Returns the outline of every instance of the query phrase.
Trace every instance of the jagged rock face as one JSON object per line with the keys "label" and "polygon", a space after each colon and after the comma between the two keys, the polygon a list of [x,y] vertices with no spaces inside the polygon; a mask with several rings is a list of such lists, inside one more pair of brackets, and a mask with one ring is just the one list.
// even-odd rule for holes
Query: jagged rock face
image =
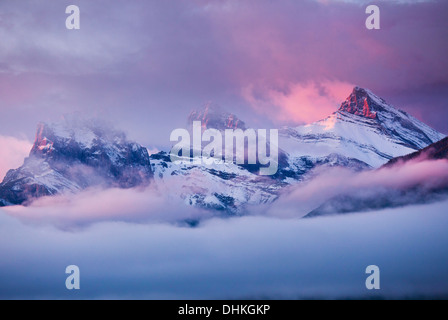
{"label": "jagged rock face", "polygon": [[22,167],[8,172],[0,186],[0,205],[15,204],[20,204],[30,199],[65,192],[75,192],[93,186],[128,188],[148,183],[152,175],[149,157],[147,149],[135,143],[127,141],[124,134],[92,121],[67,121],[66,123],[50,125],[42,123],[38,125],[35,141],[29,156]]}
{"label": "jagged rock face", "polygon": [[245,130],[247,125],[235,115],[224,111],[218,106],[211,103],[207,103],[202,110],[196,110],[191,112],[188,118],[188,122],[190,125],[194,121],[201,121],[203,129],[213,128],[218,130],[233,129],[240,129]]}
{"label": "jagged rock face", "polygon": [[145,180],[152,176],[150,169],[148,150],[136,143],[127,141],[124,133],[92,123],[90,124],[84,124],[82,128],[76,127],[40,124],[37,131],[36,139],[29,157],[43,158],[53,166],[61,171],[67,171],[67,166],[81,164],[94,169],[100,177],[115,183],[124,188],[131,187],[141,184]]}
{"label": "jagged rock face", "polygon": [[375,119],[377,118],[377,112],[371,110],[371,106],[377,107],[369,96],[365,90],[358,87],[356,87],[347,99],[347,100],[342,103],[338,111],[343,111],[368,118]]}

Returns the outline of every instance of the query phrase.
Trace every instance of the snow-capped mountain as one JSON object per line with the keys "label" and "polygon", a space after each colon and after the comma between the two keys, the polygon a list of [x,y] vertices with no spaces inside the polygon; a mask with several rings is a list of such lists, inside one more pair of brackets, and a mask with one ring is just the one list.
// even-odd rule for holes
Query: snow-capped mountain
{"label": "snow-capped mountain", "polygon": [[247,205],[254,205],[273,202],[277,197],[278,191],[286,184],[281,181],[264,176],[260,176],[249,171],[244,167],[231,163],[204,165],[189,163],[180,164],[171,162],[169,154],[161,152],[150,156],[151,163],[154,174],[154,182],[158,189],[164,192],[167,196],[179,198],[183,199],[186,204],[220,211],[224,211],[228,214],[242,214]]}
{"label": "snow-capped mountain", "polygon": [[350,95],[341,105],[339,109],[328,117],[324,119],[308,125],[291,128],[283,128],[280,134],[279,146],[290,155],[293,164],[295,158],[300,158],[306,155],[311,159],[326,157],[331,154],[337,154],[350,159],[356,159],[363,162],[371,167],[376,168],[393,158],[411,153],[442,139],[444,135],[436,131],[405,112],[397,109],[390,105],[367,89],[355,87]]}
{"label": "snow-capped mountain", "polygon": [[[279,191],[288,185],[312,178],[315,168],[323,166],[340,166],[357,171],[379,167],[394,157],[409,154],[443,138],[444,136],[406,113],[395,108],[368,90],[356,87],[333,115],[309,125],[280,129],[279,142],[278,172],[271,176],[261,176],[257,174],[260,165],[227,163],[207,165],[203,162],[173,163],[166,152],[148,155],[147,149],[133,142],[127,141],[124,134],[93,121],[68,120],[61,124],[39,124],[35,142],[29,156],[22,167],[9,171],[0,186],[0,205],[20,204],[33,198],[65,192],[76,192],[95,185],[126,188],[138,186],[153,181],[154,185],[169,197],[182,198],[186,204],[225,212],[229,214],[244,214],[246,206],[273,202],[279,195]],[[209,103],[203,109],[192,112],[188,119],[190,124],[194,121],[201,121],[203,130],[213,128],[222,131],[229,129],[247,129],[247,125],[235,115]]]}
{"label": "snow-capped mountain", "polygon": [[[262,178],[256,174],[259,168],[255,165],[245,165],[227,164],[208,166],[190,163],[180,165],[171,162],[167,153],[161,153],[150,156],[156,182],[159,186],[169,186],[168,193],[181,197],[188,204],[228,211],[232,213],[240,213],[245,211],[245,205],[273,202],[278,196],[279,191],[286,185],[312,178],[313,169],[320,166],[340,166],[357,171],[378,167],[395,157],[408,154],[443,138],[444,136],[406,113],[396,109],[368,90],[356,87],[336,112],[325,119],[309,125],[292,128],[284,128],[280,131],[279,144],[279,169],[275,175]],[[194,121],[201,121],[203,129],[212,128],[222,131],[226,129],[247,129],[246,124],[235,115],[225,112],[221,108],[207,103],[202,110],[193,111],[189,117],[189,125]]]}
{"label": "snow-capped mountain", "polygon": [[112,129],[108,126],[97,121],[90,121],[73,118],[58,124],[48,124],[42,123],[38,125],[35,142],[29,155],[19,169],[9,170],[0,186],[0,205],[20,204],[34,198],[68,192],[76,192],[91,186],[98,186],[128,188],[147,183],[152,176],[150,165],[148,150],[134,142],[127,141],[123,133]]}
{"label": "snow-capped mountain", "polygon": [[[154,174],[154,184],[168,196],[180,198],[188,205],[192,205],[224,212],[231,215],[245,213],[246,206],[273,202],[278,196],[278,191],[287,184],[279,179],[258,175],[259,165],[228,163],[206,165],[201,157],[198,164],[188,161],[192,160],[192,154],[184,159],[183,163],[172,162],[168,153],[162,152],[149,156]],[[187,120],[187,129],[192,134],[192,125],[194,121],[200,121],[202,133],[207,129],[217,129],[224,135],[225,129],[236,129],[247,130],[246,124],[235,115],[227,112],[217,105],[207,102],[202,109],[192,111]],[[223,144],[222,154],[226,152]],[[202,147],[207,144],[203,142]]]}

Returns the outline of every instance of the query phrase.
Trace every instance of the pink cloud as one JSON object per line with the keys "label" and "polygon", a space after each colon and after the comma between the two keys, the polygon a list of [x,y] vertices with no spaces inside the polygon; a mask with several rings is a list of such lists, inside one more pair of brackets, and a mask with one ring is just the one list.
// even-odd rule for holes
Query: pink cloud
{"label": "pink cloud", "polygon": [[29,141],[6,136],[0,136],[0,180],[4,180],[3,179],[8,170],[16,168],[23,164],[24,159],[29,153],[31,149],[32,145]]}
{"label": "pink cloud", "polygon": [[308,123],[316,121],[324,118],[336,110],[352,90],[353,85],[345,82],[335,81],[325,81],[321,82],[316,82],[298,83],[287,85],[285,90],[271,89],[262,90],[262,93],[256,93],[257,89],[252,85],[247,87],[242,91],[245,98],[256,111],[268,115],[273,116],[275,120],[279,122]]}

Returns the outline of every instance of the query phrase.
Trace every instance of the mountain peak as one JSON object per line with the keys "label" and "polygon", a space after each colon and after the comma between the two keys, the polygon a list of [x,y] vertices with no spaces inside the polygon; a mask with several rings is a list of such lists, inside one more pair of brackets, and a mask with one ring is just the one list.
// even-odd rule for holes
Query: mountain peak
{"label": "mountain peak", "polygon": [[51,136],[52,134],[50,131],[49,127],[46,123],[42,122],[40,122],[37,126],[36,135],[34,143],[30,153],[30,155],[45,154],[52,151],[53,149],[53,141],[49,140],[47,137]]}
{"label": "mountain peak", "polygon": [[373,119],[377,119],[377,111],[381,111],[376,108],[377,104],[373,101],[377,100],[381,101],[382,99],[376,96],[370,91],[360,87],[356,86],[352,92],[346,100],[340,105],[339,111],[347,112],[353,114],[367,118]]}
{"label": "mountain peak", "polygon": [[65,116],[63,121],[49,124],[44,122],[40,122],[37,127],[36,136],[30,155],[39,156],[51,156],[60,151],[60,146],[72,145],[76,145],[82,148],[89,149],[101,142],[106,142],[113,144],[127,143],[126,136],[123,132],[116,130],[109,124],[99,119],[85,119],[75,116]]}
{"label": "mountain peak", "polygon": [[244,121],[240,120],[236,115],[225,111],[218,105],[211,102],[207,102],[201,109],[192,111],[188,118],[188,123],[190,124],[194,121],[201,121],[203,129],[211,128],[219,130],[232,129],[241,129],[245,130],[246,128]]}
{"label": "mountain peak", "polygon": [[147,184],[153,176],[148,150],[137,143],[127,140],[124,133],[103,125],[101,120],[83,121],[79,119],[73,122],[66,119],[62,122],[54,124],[39,123],[37,127],[36,138],[29,157],[25,159],[24,163],[19,169],[9,170],[0,186],[0,204],[21,204],[33,198],[67,192],[74,192],[94,186],[129,188]]}
{"label": "mountain peak", "polygon": [[389,104],[382,98],[376,95],[370,90],[356,86],[350,95],[341,105],[337,112],[343,117],[353,115],[358,116],[359,121],[363,122],[363,119],[374,120],[372,125],[379,128],[390,137],[398,141],[409,148],[416,150],[423,148],[441,139],[445,136],[403,111],[396,108]]}

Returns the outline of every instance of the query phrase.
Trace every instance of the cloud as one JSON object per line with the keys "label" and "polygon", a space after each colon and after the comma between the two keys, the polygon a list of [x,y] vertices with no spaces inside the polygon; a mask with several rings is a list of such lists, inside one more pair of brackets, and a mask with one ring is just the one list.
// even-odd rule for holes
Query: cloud
{"label": "cloud", "polygon": [[[106,118],[129,130],[129,136],[145,145],[167,146],[172,129],[184,125],[189,112],[206,101],[211,100],[238,115],[251,126],[271,125],[270,120],[294,122],[325,116],[342,102],[333,100],[346,97],[351,91],[334,95],[321,93],[319,85],[329,87],[333,84],[354,84],[368,88],[405,111],[409,111],[440,130],[448,130],[446,122],[447,60],[446,30],[448,21],[443,13],[448,9],[445,1],[403,5],[389,2],[381,3],[381,30],[370,31],[365,28],[366,13],[357,4],[331,1],[327,5],[313,1],[230,1],[212,4],[208,1],[115,1],[113,5],[106,1],[75,1],[81,10],[81,30],[65,30],[65,4],[54,5],[51,1],[10,1],[1,1],[0,34],[3,40],[0,46],[0,87],[1,103],[0,135],[12,135],[18,130],[32,136],[37,121],[51,121],[63,114],[78,110],[83,113]],[[312,112],[305,108],[303,118],[294,108],[294,98],[306,103],[313,98],[317,98],[316,108],[323,110]]]}
{"label": "cloud", "polygon": [[4,136],[0,136],[0,180],[4,180],[3,179],[8,170],[13,169],[20,167],[23,163],[24,159],[29,153],[31,149],[32,145],[29,141],[12,137]]}
{"label": "cloud", "polygon": [[[332,3],[343,2],[352,4],[363,5],[367,5],[371,3],[373,1],[367,0],[314,0],[316,1],[323,4],[328,5]],[[379,0],[377,4],[381,5],[381,2],[385,2],[397,4],[411,4],[429,2],[436,2],[439,0],[383,0]]]}
{"label": "cloud", "polygon": [[282,89],[255,89],[253,85],[246,87],[243,91],[243,95],[253,108],[280,123],[310,123],[324,118],[337,110],[343,100],[344,101],[353,88],[352,84],[336,81],[324,81],[322,82],[314,82],[289,84]]}
{"label": "cloud", "polygon": [[165,185],[162,191],[153,185],[145,188],[123,189],[107,189],[93,188],[82,191],[76,194],[71,193],[37,199],[28,206],[19,206],[5,207],[4,211],[24,221],[40,224],[52,224],[63,229],[75,229],[103,221],[121,221],[137,223],[150,222],[180,223],[213,217],[212,212],[186,205],[181,198],[174,194],[170,194],[166,191],[170,189],[169,185]]}
{"label": "cloud", "polygon": [[[0,298],[5,299],[29,298],[98,299],[110,298],[133,299],[212,299],[267,298],[279,299],[316,298],[438,298],[447,296],[448,280],[447,268],[448,254],[446,248],[448,243],[446,201],[436,204],[364,214],[303,220],[293,219],[284,220],[264,217],[247,217],[228,219],[213,219],[196,228],[183,228],[159,223],[139,224],[116,222],[103,222],[75,231],[64,231],[51,226],[19,221],[0,210],[0,271]],[[81,274],[81,289],[76,291],[65,290],[65,267],[73,264],[79,266]],[[381,272],[381,290],[371,291],[365,289],[366,267],[372,264],[379,265]]]}
{"label": "cloud", "polygon": [[[326,201],[340,195],[355,196],[366,196],[373,197],[388,194],[397,196],[390,201],[402,204],[406,202],[405,194],[400,195],[400,191],[415,188],[419,193],[423,194],[435,188],[448,188],[448,160],[431,160],[400,163],[390,167],[384,167],[377,170],[365,171],[358,173],[342,168],[323,168],[315,173],[315,177],[307,182],[289,187],[283,191],[278,201],[274,202],[271,207],[265,209],[266,214],[278,217],[302,217],[318,207]],[[408,199],[408,203],[416,199]]]}
{"label": "cloud", "polygon": [[[1,4],[2,12],[1,21],[5,23],[0,25],[0,36],[3,40],[0,46],[0,60],[8,62],[8,72],[16,75],[26,73],[35,73],[55,75],[82,75],[100,73],[114,74],[116,66],[123,62],[123,58],[138,54],[139,47],[135,48],[135,41],[143,35],[126,36],[130,31],[134,14],[132,7],[121,12],[103,4],[93,4],[88,1],[76,1],[81,11],[81,29],[75,31],[65,29],[65,19],[69,16],[64,12],[68,4],[64,3],[49,5],[45,3],[38,5],[32,1],[27,0],[11,5],[11,1],[6,1]],[[99,10],[108,11],[108,22],[93,19],[103,13]],[[126,11],[129,15],[122,14]],[[104,32],[107,27],[108,32]]]}
{"label": "cloud", "polygon": [[[373,170],[354,172],[348,169],[339,167],[319,167],[313,171],[309,179],[300,183],[291,185],[281,189],[278,198],[274,203],[248,206],[248,214],[281,218],[301,218],[329,200],[339,196],[345,196],[378,198],[388,194],[390,202],[389,207],[396,205],[401,206],[415,202],[417,195],[432,195],[434,190],[448,188],[448,160],[430,160],[421,157],[410,161],[397,163],[391,166]],[[218,216],[217,212],[201,209],[188,204],[181,198],[184,191],[181,183],[177,181],[166,181],[162,184],[153,182],[147,187],[124,189],[111,188],[107,189],[97,188],[90,188],[75,194],[69,193],[36,199],[27,206],[13,206],[4,208],[5,212],[23,220],[46,224],[50,223],[64,229],[69,229],[82,227],[103,221],[120,221],[142,223],[182,223],[208,219]],[[416,190],[412,195],[405,194],[409,189]],[[433,201],[437,198],[422,198]]]}

